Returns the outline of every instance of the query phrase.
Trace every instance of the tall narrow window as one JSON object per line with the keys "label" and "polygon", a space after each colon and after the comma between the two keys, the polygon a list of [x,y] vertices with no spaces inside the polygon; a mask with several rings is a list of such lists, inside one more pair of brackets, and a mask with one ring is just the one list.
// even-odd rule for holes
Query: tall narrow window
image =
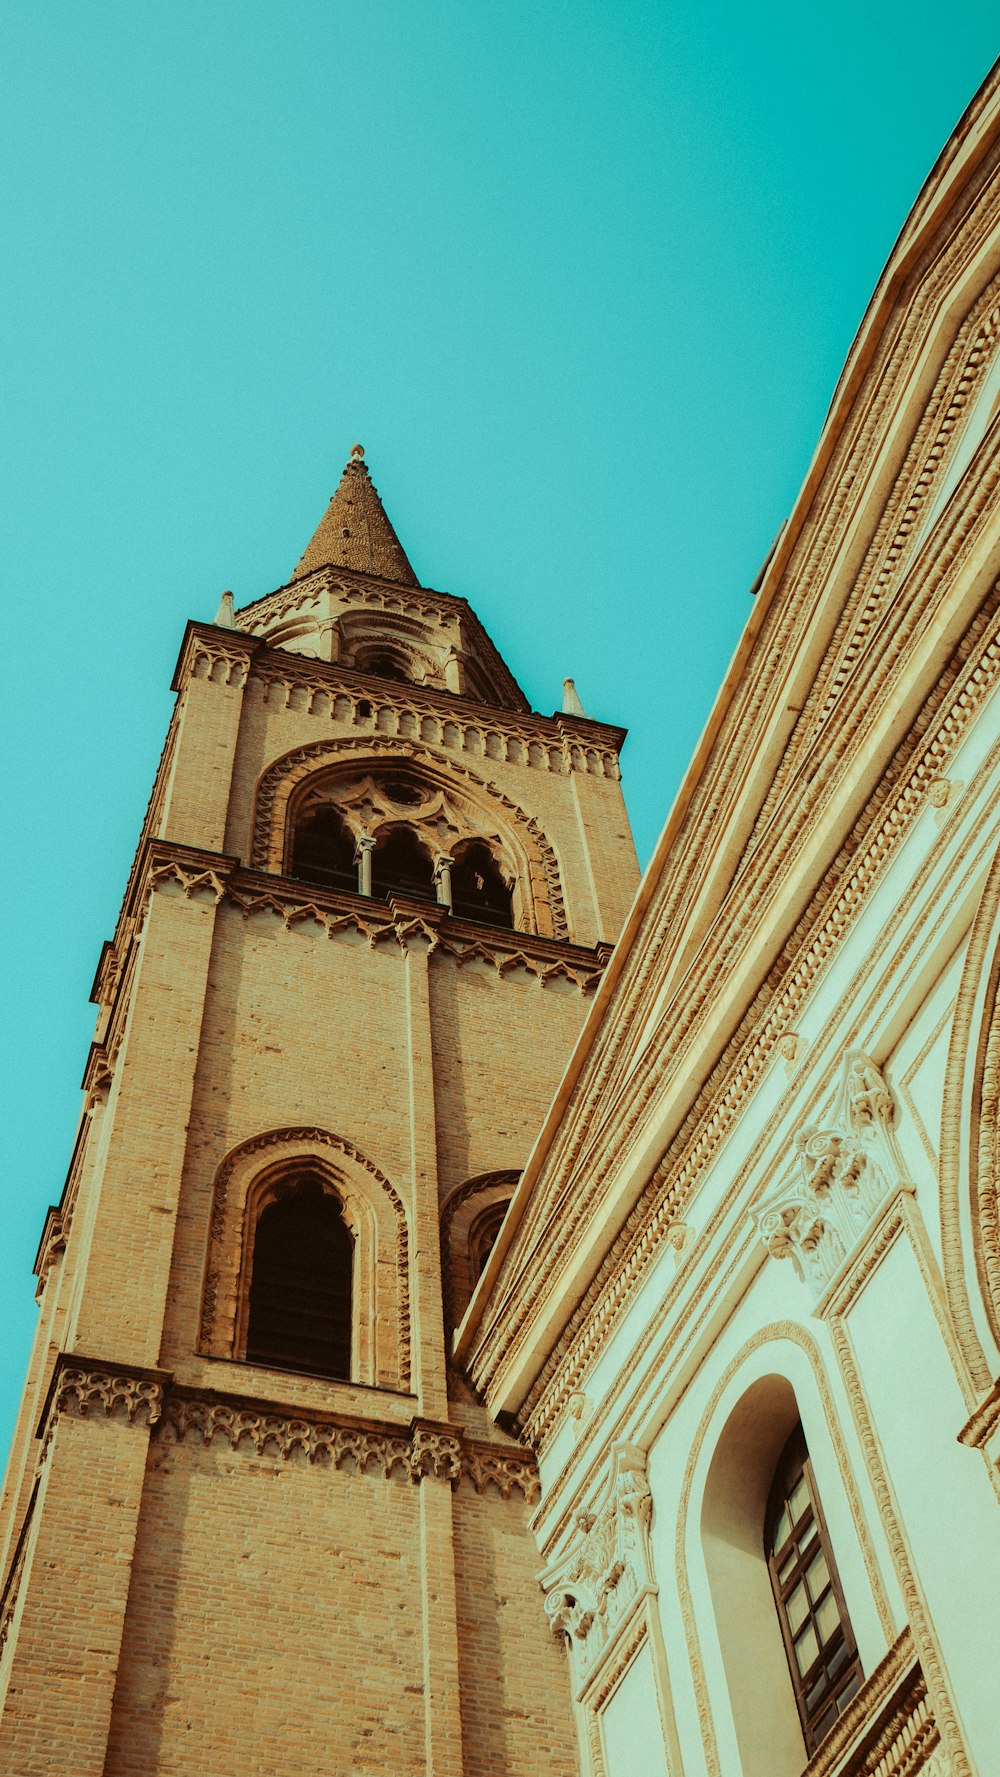
{"label": "tall narrow window", "polygon": [[385,839],[376,845],[372,860],[372,894],[383,899],[394,893],[432,901],[436,898],[433,863],[429,854],[409,827],[393,827]]}
{"label": "tall narrow window", "polygon": [[255,1228],[246,1351],[247,1360],[269,1366],[349,1379],[351,1369],[353,1240],[338,1203],[316,1176],[306,1174],[262,1210]]}
{"label": "tall narrow window", "polygon": [[291,873],[299,879],[325,887],[352,892],[358,891],[358,870],[354,855],[354,842],[336,811],[331,807],[325,806],[304,817],[295,828]]}
{"label": "tall narrow window", "polygon": [[487,845],[479,840],[470,843],[453,864],[451,870],[452,912],[457,917],[506,928],[513,927],[512,900],[511,893]]}
{"label": "tall narrow window", "polygon": [[860,1686],[863,1676],[801,1427],[797,1426],[782,1453],[770,1492],[765,1523],[765,1550],[792,1683],[808,1752],[813,1753]]}

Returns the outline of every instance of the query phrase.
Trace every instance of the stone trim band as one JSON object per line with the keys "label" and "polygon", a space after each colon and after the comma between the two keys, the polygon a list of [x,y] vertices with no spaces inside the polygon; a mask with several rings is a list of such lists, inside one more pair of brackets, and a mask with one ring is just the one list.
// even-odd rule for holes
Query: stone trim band
{"label": "stone trim band", "polygon": [[60,1417],[111,1417],[147,1427],[178,1442],[192,1435],[208,1445],[221,1436],[232,1450],[287,1459],[297,1456],[320,1466],[352,1469],[359,1474],[418,1482],[428,1476],[449,1481],[454,1488],[465,1479],[480,1496],[492,1485],[505,1500],[518,1492],[529,1506],[540,1497],[535,1458],[525,1450],[470,1440],[453,1426],[416,1417],[402,1426],[339,1414],[287,1413],[275,1404],[252,1398],[212,1393],[175,1384],[169,1372],[104,1364],[89,1357],[60,1353],[37,1433],[45,1451]]}

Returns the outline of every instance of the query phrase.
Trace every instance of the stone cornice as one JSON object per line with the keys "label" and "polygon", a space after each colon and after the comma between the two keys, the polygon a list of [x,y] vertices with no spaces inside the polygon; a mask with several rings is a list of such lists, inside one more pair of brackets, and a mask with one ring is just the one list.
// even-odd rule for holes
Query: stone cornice
{"label": "stone cornice", "polygon": [[60,1417],[112,1419],[147,1428],[176,1443],[192,1437],[208,1445],[221,1438],[233,1451],[284,1459],[299,1456],[316,1466],[350,1470],[372,1477],[418,1482],[430,1477],[446,1480],[454,1487],[465,1481],[480,1495],[492,1487],[506,1500],[516,1493],[529,1505],[539,1497],[537,1472],[532,1452],[511,1444],[495,1444],[469,1438],[457,1427],[417,1416],[402,1424],[339,1413],[321,1413],[255,1397],[191,1388],[175,1382],[171,1372],[109,1362],[63,1351],[58,1357],[36,1434],[45,1453]]}
{"label": "stone cornice", "polygon": [[[214,682],[244,688],[250,678],[269,686],[301,687],[314,693],[345,694],[354,706],[362,702],[402,714],[408,712],[436,717],[440,724],[455,723],[463,732],[473,730],[521,739],[526,745],[535,740],[568,756],[574,748],[586,752],[588,748],[618,756],[628,729],[588,718],[573,717],[557,711],[550,717],[520,707],[510,708],[430,687],[380,678],[344,665],[323,661],[266,643],[265,639],[209,624],[189,622],[186,629],[172,687],[180,692],[193,677],[211,678]],[[383,738],[373,726],[373,738]]]}
{"label": "stone cornice", "polygon": [[357,894],[327,890],[293,879],[241,868],[237,859],[164,840],[150,840],[145,849],[145,866],[137,882],[137,898],[144,902],[155,892],[175,886],[188,898],[204,895],[237,909],[246,920],[260,914],[279,915],[288,928],[311,924],[330,939],[345,931],[363,934],[372,948],[389,941],[405,950],[411,943],[461,962],[484,960],[503,978],[514,972],[536,977],[541,985],[560,976],[589,992],[595,987],[612,951],[610,945],[580,946],[564,940],[457,919],[438,904],[394,896],[388,902]]}
{"label": "stone cornice", "polygon": [[[862,814],[844,849],[844,866],[826,872],[777,958],[757,964],[759,987],[747,1007],[738,1005],[728,1043],[707,1064],[701,1057],[707,1029],[727,1014],[717,984],[728,970],[727,952],[745,967],[758,936],[752,928],[753,905],[730,926],[719,922],[702,951],[696,976],[687,978],[682,1015],[661,1043],[650,1044],[628,1083],[628,1107],[600,1100],[603,1081],[592,1079],[546,1161],[545,1186],[530,1203],[532,1161],[520,1188],[524,1221],[508,1243],[515,1250],[500,1289],[494,1288],[507,1254],[499,1241],[460,1337],[458,1353],[474,1352],[471,1368],[478,1385],[493,1391],[493,1409],[515,1410],[524,1398],[519,1366],[532,1378],[559,1336],[559,1327],[541,1337],[539,1323],[549,1281],[558,1272],[563,1281],[562,1326],[596,1266],[579,1242],[589,1223],[606,1249],[651,1175],[654,1185],[662,1172],[677,1178],[675,1213],[679,1214],[784,1029],[789,1026],[921,807],[926,790],[939,781],[951,752],[1000,671],[995,614],[981,614]],[[660,1166],[652,1118],[661,1120],[671,1097],[679,1100]],[[629,1192],[617,1212],[611,1210],[609,1191]],[[492,1287],[495,1291],[479,1332],[475,1323]]]}
{"label": "stone cornice", "polygon": [[318,568],[239,609],[236,617],[253,625],[273,621],[311,604],[323,591],[344,599],[348,605],[359,604],[384,610],[435,618],[441,625],[456,621],[461,629],[468,628],[477,653],[481,654],[514,708],[528,708],[526,697],[467,599],[428,588],[407,586],[331,563]]}

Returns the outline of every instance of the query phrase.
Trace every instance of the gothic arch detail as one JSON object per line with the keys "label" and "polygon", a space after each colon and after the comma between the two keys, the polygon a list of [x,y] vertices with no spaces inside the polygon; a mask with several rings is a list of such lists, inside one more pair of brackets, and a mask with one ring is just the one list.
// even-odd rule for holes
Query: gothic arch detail
{"label": "gothic arch detail", "polygon": [[352,1143],[318,1127],[297,1127],[268,1131],[236,1147],[220,1165],[214,1187],[202,1303],[199,1348],[205,1355],[242,1360],[245,1337],[251,1242],[255,1217],[284,1182],[308,1169],[336,1197],[355,1240],[355,1264],[352,1381],[399,1391],[408,1391],[410,1380],[410,1332],[408,1230],[402,1201],[382,1172]]}
{"label": "gothic arch detail", "polygon": [[470,1300],[479,1277],[474,1272],[473,1237],[476,1227],[489,1212],[506,1207],[513,1195],[520,1177],[519,1171],[503,1170],[479,1175],[456,1188],[444,1202],[441,1217],[442,1289],[445,1324],[449,1333],[457,1326]]}
{"label": "gothic arch detail", "polygon": [[556,938],[569,937],[558,863],[554,852],[539,823],[520,808],[493,783],[422,744],[368,737],[358,740],[315,742],[280,757],[263,773],[257,788],[251,852],[252,867],[277,874],[282,872],[289,845],[289,825],[300,800],[305,780],[321,777],[332,784],[342,779],[360,788],[366,774],[383,778],[395,766],[403,773],[407,767],[441,799],[441,816],[456,845],[470,836],[492,839],[517,874],[515,921],[520,929]]}

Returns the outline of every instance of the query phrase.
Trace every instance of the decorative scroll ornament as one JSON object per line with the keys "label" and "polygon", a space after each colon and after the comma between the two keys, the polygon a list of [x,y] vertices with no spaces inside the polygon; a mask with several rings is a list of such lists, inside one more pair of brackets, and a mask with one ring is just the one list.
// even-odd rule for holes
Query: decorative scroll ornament
{"label": "decorative scroll ornament", "polygon": [[854,1254],[881,1204],[898,1189],[911,1190],[894,1129],[894,1108],[891,1093],[878,1066],[861,1052],[848,1054],[830,1127],[802,1126],[795,1139],[800,1163],[800,1181],[778,1187],[751,1213],[762,1241],[773,1258],[790,1257],[800,1277],[810,1285],[818,1297],[844,1262]]}
{"label": "decorative scroll ornament", "polygon": [[538,1577],[545,1594],[545,1608],[554,1632],[568,1637],[578,1684],[583,1684],[616,1638],[637,1600],[655,1589],[649,1540],[652,1500],[646,1475],[646,1452],[623,1442],[612,1448],[610,1476],[594,1513],[581,1513],[576,1520],[576,1533],[566,1554]]}

